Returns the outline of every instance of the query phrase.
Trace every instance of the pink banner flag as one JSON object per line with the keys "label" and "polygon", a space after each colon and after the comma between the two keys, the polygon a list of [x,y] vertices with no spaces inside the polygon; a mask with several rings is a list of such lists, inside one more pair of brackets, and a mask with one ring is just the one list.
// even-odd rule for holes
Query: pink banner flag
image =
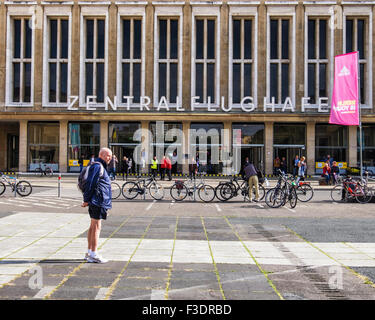
{"label": "pink banner flag", "polygon": [[346,54],[335,56],[335,67],[334,84],[332,96],[332,103],[329,124],[350,125],[359,125],[359,105],[358,70],[358,51]]}

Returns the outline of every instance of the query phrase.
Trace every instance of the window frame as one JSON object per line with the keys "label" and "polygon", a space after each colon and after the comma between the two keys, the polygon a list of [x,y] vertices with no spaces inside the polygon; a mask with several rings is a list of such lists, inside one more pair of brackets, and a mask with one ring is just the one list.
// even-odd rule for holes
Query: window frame
{"label": "window frame", "polygon": [[[65,107],[69,105],[69,97],[71,94],[71,61],[72,27],[72,15],[70,7],[58,6],[60,7],[46,7],[44,14],[44,21],[43,44],[43,88],[42,103],[43,107],[54,107],[52,108],[61,107]],[[50,61],[49,55],[49,47],[50,25],[50,19],[56,19],[60,20],[67,19],[69,24],[68,27],[68,41],[69,45],[68,52],[68,58],[60,59],[56,58],[56,63],[61,63],[61,60],[67,60],[67,102],[49,102],[49,70],[48,65]]]}
{"label": "window frame", "polygon": [[[315,77],[315,89],[316,99],[315,103],[309,103],[311,108],[319,108],[319,98],[328,98],[328,108],[330,108],[332,96],[329,94],[333,88],[334,62],[334,24],[335,22],[333,6],[326,7],[319,6],[315,7],[307,7],[305,13],[304,21],[305,25],[304,38],[305,39],[304,44],[304,97],[308,97],[308,67],[309,63],[313,63],[318,66],[322,63],[326,63],[327,67],[326,74],[326,80],[328,97],[319,97],[319,72],[316,72]],[[327,39],[326,47],[327,51],[327,59],[308,59],[308,20],[311,18],[317,21],[322,20],[327,20],[327,31],[326,35]]]}
{"label": "window frame", "polygon": [[[182,78],[183,56],[183,13],[182,6],[178,4],[174,7],[166,5],[162,6],[159,2],[159,6],[155,6],[154,21],[154,88],[153,103],[154,107],[158,107],[161,96],[159,98],[159,63],[175,63],[174,60],[177,60],[177,67],[178,73],[177,77],[178,81],[177,90],[177,94],[176,103],[170,103],[168,97],[165,97],[168,104],[169,108],[175,109],[178,107],[182,107]],[[178,19],[178,55],[177,59],[172,59],[168,58],[164,59],[159,59],[159,23],[160,19],[165,19],[170,21],[172,19]],[[167,95],[168,93],[168,87],[169,79],[167,74]],[[159,60],[165,60],[162,62]],[[168,39],[170,37],[167,35]]]}
{"label": "window frame", "polygon": [[[12,65],[15,58],[13,58],[14,50],[7,50],[6,57],[6,68],[5,99],[5,105],[8,107],[34,107],[34,68],[35,60],[34,56],[35,48],[35,27],[40,27],[37,25],[33,28],[31,28],[31,32],[32,40],[31,49],[32,51],[31,58],[26,58],[31,64],[30,95],[30,102],[13,102],[13,67]],[[35,12],[33,7],[27,6],[17,5],[19,6],[8,6],[7,17],[7,22],[6,26],[7,30],[6,43],[7,48],[13,48],[14,40],[14,19],[30,19],[31,23],[36,23]],[[22,62],[24,58],[16,59]]]}
{"label": "window frame", "polygon": [[[270,59],[270,53],[271,47],[270,45],[271,19],[289,19],[290,22],[289,27],[289,46],[290,50],[289,65],[289,96],[295,109],[296,107],[296,37],[296,11],[294,6],[285,6],[271,5],[270,2],[267,8],[267,35],[266,58],[266,91],[267,107],[272,103],[271,96],[270,88],[271,78],[270,71],[271,67],[271,60],[280,60],[279,63],[282,64],[282,59]],[[275,100],[275,108],[282,108],[286,101],[279,103]],[[279,80],[282,75],[278,75]],[[281,97],[282,95],[281,91],[280,93]]]}
{"label": "window frame", "polygon": [[[212,18],[215,19],[215,65],[215,100],[214,104],[211,99],[211,108],[219,108],[220,106],[220,38],[221,18],[220,9],[219,5],[215,4],[208,6],[206,5],[208,4],[192,1],[190,3],[192,7],[192,15],[191,40],[191,99],[196,96],[196,83],[195,79],[196,73],[195,69],[196,65],[196,19],[208,19]],[[194,109],[199,109],[201,108],[206,109],[209,105],[207,102],[205,103],[198,103],[194,105]],[[198,60],[208,60],[204,58]]]}
{"label": "window frame", "polygon": [[367,44],[367,59],[360,59],[359,62],[366,62],[365,75],[365,91],[366,95],[365,100],[365,104],[360,104],[360,109],[372,109],[373,95],[373,77],[372,73],[373,63],[373,47],[372,43],[373,39],[372,35],[373,31],[372,21],[373,19],[372,11],[371,7],[358,4],[358,6],[344,6],[343,11],[343,52],[346,53],[346,24],[347,18],[361,19],[361,18],[366,20],[366,30],[365,45]]}
{"label": "window frame", "polygon": [[[252,68],[251,72],[252,88],[251,87],[253,101],[254,105],[258,105],[257,83],[258,77],[257,68],[258,70],[258,12],[257,7],[253,6],[244,6],[240,7],[230,6],[229,19],[229,50],[228,55],[229,59],[228,72],[228,98],[229,100],[228,105],[232,105],[233,109],[237,109],[241,108],[241,104],[233,103],[233,66],[234,62],[233,55],[233,22],[235,19],[248,20],[252,20],[252,55],[251,64]],[[241,64],[246,63],[247,59],[236,59],[236,60],[241,60]],[[241,92],[242,100],[244,97],[243,92],[241,87]],[[243,74],[241,71],[241,83],[243,80]]]}
{"label": "window frame", "polygon": [[103,63],[98,60],[104,60],[104,99],[103,103],[99,103],[89,102],[90,106],[97,108],[105,107],[106,98],[108,95],[108,51],[109,25],[108,8],[100,5],[87,6],[81,5],[80,24],[80,79],[79,102],[79,107],[88,108],[86,101],[86,83],[85,79],[86,75],[86,70],[85,66],[87,59],[86,58],[86,23],[87,19],[92,19],[99,20],[101,19],[105,21],[105,38],[104,59],[94,58],[88,60],[92,60],[94,64],[95,63]]}

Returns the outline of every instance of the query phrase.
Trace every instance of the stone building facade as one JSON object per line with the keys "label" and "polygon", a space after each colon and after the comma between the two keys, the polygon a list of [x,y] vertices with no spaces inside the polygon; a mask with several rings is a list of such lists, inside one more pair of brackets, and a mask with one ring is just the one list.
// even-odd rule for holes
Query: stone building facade
{"label": "stone building facade", "polygon": [[[360,62],[361,109],[364,137],[364,162],[367,167],[374,167],[375,145],[374,86],[373,75],[375,69],[374,44],[375,5],[373,1],[340,0],[254,1],[50,1],[0,1],[0,170],[32,171],[42,162],[61,172],[73,172],[78,170],[77,160],[82,156],[86,161],[103,146],[110,146],[119,157],[130,156],[136,145],[141,144],[144,149],[154,148],[158,144],[148,133],[137,142],[132,135],[138,129],[154,132],[157,121],[164,121],[166,129],[179,128],[183,133],[180,152],[187,156],[189,145],[194,144],[188,134],[189,129],[229,129],[219,142],[221,148],[241,147],[242,161],[247,156],[268,174],[273,173],[273,159],[286,157],[289,172],[295,155],[306,155],[309,175],[318,172],[319,163],[329,154],[344,165],[358,166],[358,127],[343,127],[328,124],[333,81],[334,55],[359,50]],[[220,166],[206,166],[208,173],[222,173]],[[242,133],[238,142],[233,136],[233,129],[240,129]],[[187,164],[179,169],[187,171]]]}

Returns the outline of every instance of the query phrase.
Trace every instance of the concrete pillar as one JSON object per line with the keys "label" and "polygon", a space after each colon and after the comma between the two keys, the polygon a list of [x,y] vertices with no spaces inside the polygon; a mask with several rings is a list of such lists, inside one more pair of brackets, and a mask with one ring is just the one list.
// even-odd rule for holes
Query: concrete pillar
{"label": "concrete pillar", "polygon": [[265,173],[266,175],[271,174],[273,174],[273,127],[274,123],[272,122],[265,122],[265,142],[264,146],[265,150]]}
{"label": "concrete pillar", "polygon": [[357,126],[348,126],[348,166],[352,167],[356,167],[357,165]]}
{"label": "concrete pillar", "polygon": [[[232,122],[230,121],[224,121],[224,130],[223,141],[221,141],[222,146],[222,150],[228,155],[227,157],[229,158],[229,155],[233,153],[232,146]],[[229,171],[230,167],[226,167],[227,169],[228,170],[224,170],[224,168],[225,162],[223,162],[222,171],[217,173],[222,174],[229,174]],[[220,157],[220,161],[223,161],[223,159],[221,154]]]}
{"label": "concrete pillar", "polygon": [[67,172],[68,166],[67,160],[68,150],[67,146],[68,144],[68,121],[66,120],[61,120],[60,122],[59,137],[59,172]]}
{"label": "concrete pillar", "polygon": [[109,143],[108,138],[108,125],[109,121],[107,120],[104,120],[100,121],[100,148],[107,147],[108,147]]}
{"label": "concrete pillar", "polygon": [[189,131],[191,123],[191,121],[183,121],[183,158],[182,173],[188,173],[189,171],[189,162],[190,158],[194,155],[189,155],[189,147],[191,142],[189,138]]}
{"label": "concrete pillar", "polygon": [[19,171],[22,172],[26,172],[28,167],[27,164],[27,154],[28,128],[28,121],[26,120],[20,120],[19,125],[19,153]]}
{"label": "concrete pillar", "polygon": [[307,174],[312,176],[315,172],[315,122],[307,122],[306,131],[306,153],[305,155],[307,163]]}

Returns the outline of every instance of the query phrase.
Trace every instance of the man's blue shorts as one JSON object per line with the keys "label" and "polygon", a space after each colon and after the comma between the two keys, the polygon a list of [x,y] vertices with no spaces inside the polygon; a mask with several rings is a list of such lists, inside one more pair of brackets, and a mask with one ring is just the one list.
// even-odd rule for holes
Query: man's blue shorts
{"label": "man's blue shorts", "polygon": [[99,220],[101,219],[106,220],[107,216],[107,210],[101,207],[100,207],[93,205],[89,205],[89,212],[90,218],[94,219]]}

